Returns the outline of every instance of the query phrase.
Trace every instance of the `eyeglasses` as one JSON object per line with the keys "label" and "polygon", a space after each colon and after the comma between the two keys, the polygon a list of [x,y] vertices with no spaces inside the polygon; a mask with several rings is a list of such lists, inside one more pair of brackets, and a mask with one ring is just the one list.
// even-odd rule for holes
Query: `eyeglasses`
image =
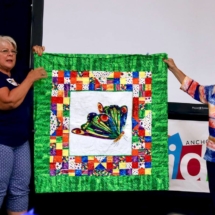
{"label": "eyeglasses", "polygon": [[18,52],[15,50],[11,50],[11,51],[7,49],[2,49],[4,50],[0,50],[0,52],[6,55],[9,55],[7,54],[12,53],[13,55],[17,55]]}

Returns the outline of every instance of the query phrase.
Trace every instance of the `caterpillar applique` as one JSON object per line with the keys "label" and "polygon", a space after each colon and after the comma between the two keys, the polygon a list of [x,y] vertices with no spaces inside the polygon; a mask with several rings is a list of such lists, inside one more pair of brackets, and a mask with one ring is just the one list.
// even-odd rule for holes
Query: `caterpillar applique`
{"label": "caterpillar applique", "polygon": [[88,114],[86,123],[81,125],[80,128],[73,128],[71,132],[75,134],[80,135],[89,136],[97,138],[108,139],[114,140],[114,142],[116,142],[121,139],[121,138],[124,134],[124,128],[126,123],[127,117],[128,109],[126,105],[121,106],[121,107],[117,105],[112,105],[103,107],[102,103],[98,103],[98,108],[99,114],[92,112]]}

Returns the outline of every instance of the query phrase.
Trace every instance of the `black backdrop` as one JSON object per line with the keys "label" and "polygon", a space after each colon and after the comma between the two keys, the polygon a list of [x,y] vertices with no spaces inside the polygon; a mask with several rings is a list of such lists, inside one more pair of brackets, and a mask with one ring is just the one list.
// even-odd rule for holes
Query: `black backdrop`
{"label": "black backdrop", "polygon": [[[34,179],[33,167],[32,170],[32,178],[30,186],[31,190],[30,195],[30,202],[29,209],[34,208],[37,215],[62,214],[87,213],[102,213],[106,212],[114,214],[117,212],[126,212],[131,211],[131,213],[154,214],[162,215],[171,212],[177,212],[191,215],[196,214],[201,215],[208,214],[208,194],[170,191],[160,191],[118,192],[81,192],[36,194],[34,190]],[[30,52],[32,45],[42,45],[43,21],[43,0],[0,0],[0,35],[7,35],[11,36],[16,40],[18,47],[17,64],[13,72],[19,72],[19,78],[24,78],[29,70],[28,68],[33,66],[31,51]],[[33,138],[32,127],[28,129],[31,134],[31,139],[32,167],[33,165]],[[176,120],[179,116],[177,112],[170,112],[169,117]],[[7,214],[6,213],[4,204],[0,212],[1,215]],[[180,115],[183,119],[187,119],[188,115]],[[198,116],[194,118],[198,121]]]}

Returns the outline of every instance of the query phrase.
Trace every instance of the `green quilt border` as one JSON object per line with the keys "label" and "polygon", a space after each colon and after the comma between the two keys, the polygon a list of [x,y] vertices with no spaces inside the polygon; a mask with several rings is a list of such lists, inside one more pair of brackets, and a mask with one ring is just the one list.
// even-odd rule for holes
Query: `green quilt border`
{"label": "green quilt border", "polygon": [[[44,67],[48,74],[48,78],[37,81],[34,85],[34,128],[35,132],[34,137],[34,171],[35,193],[69,192],[106,191],[130,191],[153,190],[169,190],[168,145],[168,137],[167,128],[168,124],[167,103],[167,67],[163,60],[168,55],[164,53],[148,55],[143,55],[137,54],[133,55],[121,54],[69,54],[45,53],[41,56],[34,55],[34,67]],[[71,70],[82,71],[91,70],[98,71],[152,71],[152,102],[151,106],[152,114],[152,175],[125,176],[105,176],[101,177],[93,176],[85,176],[75,177],[66,175],[50,176],[49,171],[50,131],[49,133],[50,115],[50,102],[52,83],[52,70]]]}

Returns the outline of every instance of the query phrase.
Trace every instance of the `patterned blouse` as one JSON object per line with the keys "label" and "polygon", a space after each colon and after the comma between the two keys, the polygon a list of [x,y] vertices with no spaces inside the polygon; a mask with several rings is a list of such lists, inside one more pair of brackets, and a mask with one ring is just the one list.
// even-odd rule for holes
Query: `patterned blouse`
{"label": "patterned blouse", "polygon": [[189,94],[191,97],[200,102],[208,105],[209,115],[209,136],[207,141],[206,150],[204,157],[205,161],[215,162],[215,85],[203,86],[202,86],[197,82],[186,76],[182,84],[180,89]]}

